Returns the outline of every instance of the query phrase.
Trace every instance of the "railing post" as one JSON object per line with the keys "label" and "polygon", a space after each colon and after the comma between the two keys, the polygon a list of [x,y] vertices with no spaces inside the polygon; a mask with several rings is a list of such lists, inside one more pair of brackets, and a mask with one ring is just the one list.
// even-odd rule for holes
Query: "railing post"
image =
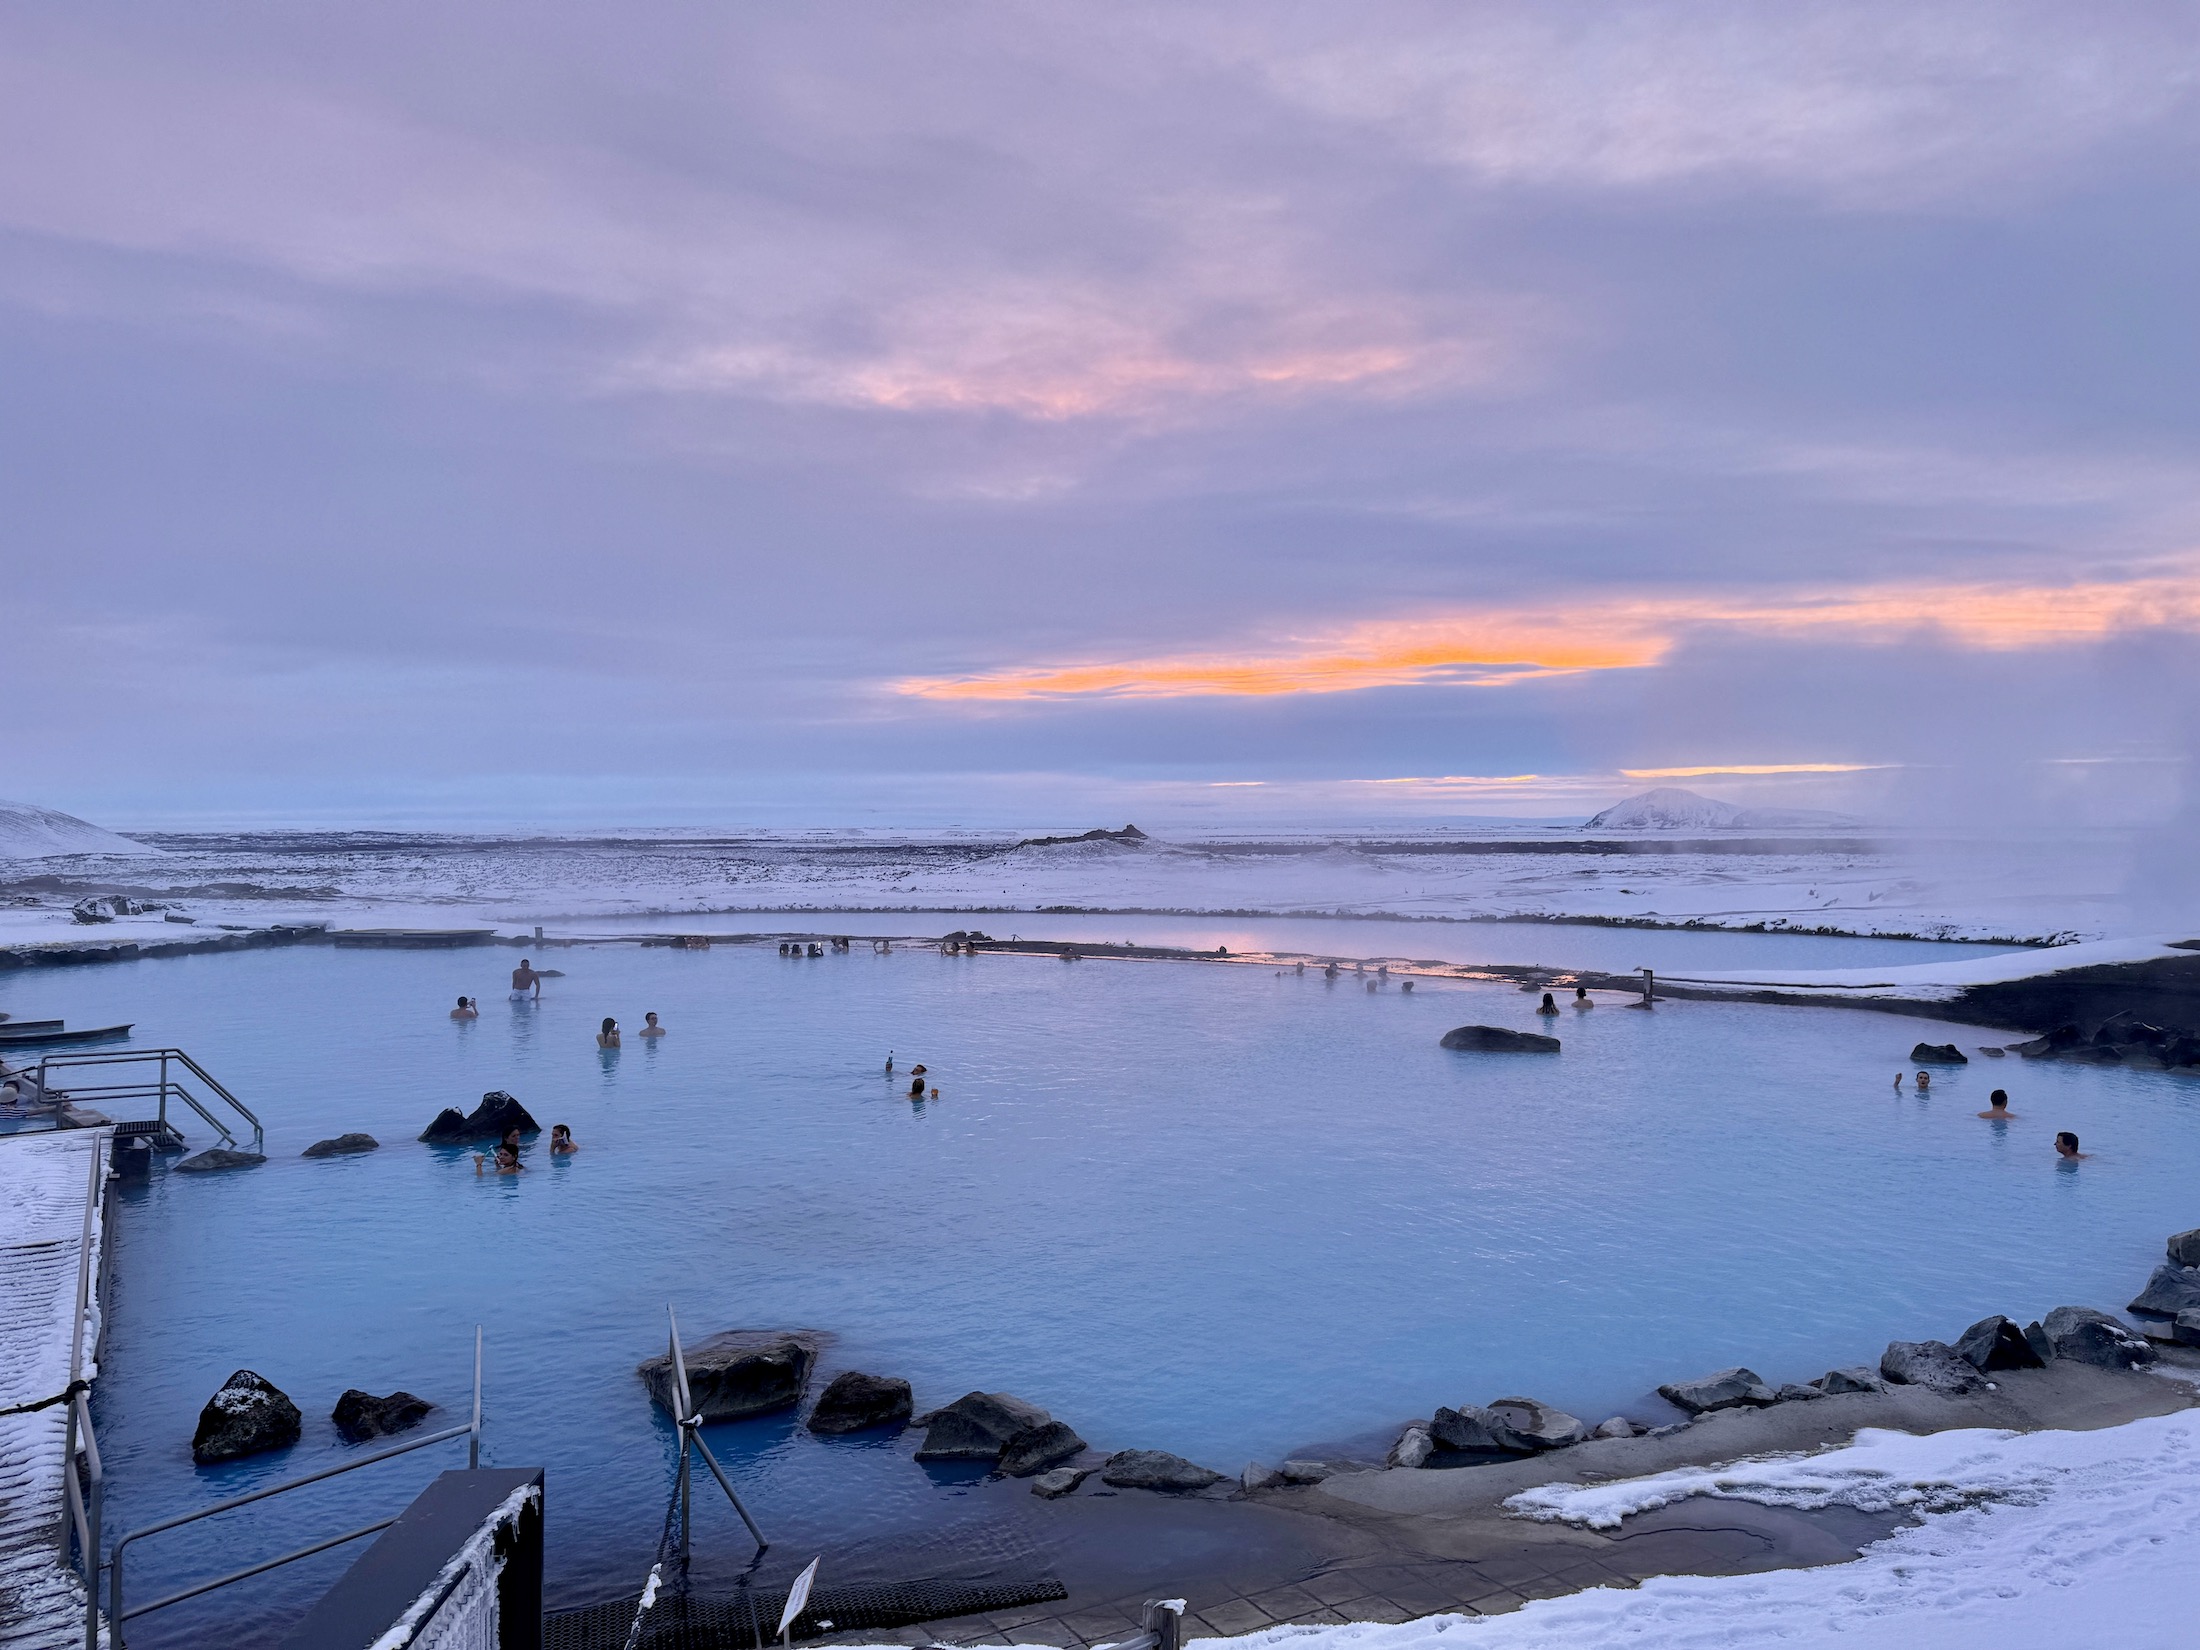
{"label": "railing post", "polygon": [[469,1469],[477,1469],[479,1465],[479,1452],[482,1417],[482,1328],[477,1323],[474,1353],[474,1372],[472,1413],[469,1440]]}
{"label": "railing post", "polygon": [[[88,1405],[85,1409],[85,1431],[89,1446],[90,1488],[87,1500],[87,1537],[84,1567],[86,1606],[86,1627],[85,1650],[99,1650],[99,1582],[103,1505],[103,1465],[98,1458],[96,1440],[91,1438]],[[74,1473],[74,1462],[65,1461],[65,1470]],[[84,1404],[83,1396],[79,1394],[74,1403]]]}
{"label": "railing post", "polygon": [[1180,1650],[1181,1619],[1185,1601],[1174,1599],[1146,1601],[1142,1626],[1152,1639],[1152,1650]]}

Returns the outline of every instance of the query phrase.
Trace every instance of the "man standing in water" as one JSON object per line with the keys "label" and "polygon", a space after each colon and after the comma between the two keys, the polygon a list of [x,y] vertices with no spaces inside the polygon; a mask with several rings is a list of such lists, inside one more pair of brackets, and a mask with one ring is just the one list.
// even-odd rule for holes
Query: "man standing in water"
{"label": "man standing in water", "polygon": [[529,959],[524,958],[512,973],[510,998],[515,1001],[526,999],[531,995],[536,1001],[540,999],[542,975],[533,969]]}

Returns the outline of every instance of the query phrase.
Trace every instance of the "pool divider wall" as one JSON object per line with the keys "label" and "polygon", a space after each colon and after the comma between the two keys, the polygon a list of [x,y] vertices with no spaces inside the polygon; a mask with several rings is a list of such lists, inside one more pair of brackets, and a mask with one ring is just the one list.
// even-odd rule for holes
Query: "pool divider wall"
{"label": "pool divider wall", "polygon": [[513,1650],[541,1650],[543,1577],[543,1470],[539,1468],[478,1468],[446,1471],[433,1481],[281,1641],[281,1650],[360,1650],[451,1642]]}

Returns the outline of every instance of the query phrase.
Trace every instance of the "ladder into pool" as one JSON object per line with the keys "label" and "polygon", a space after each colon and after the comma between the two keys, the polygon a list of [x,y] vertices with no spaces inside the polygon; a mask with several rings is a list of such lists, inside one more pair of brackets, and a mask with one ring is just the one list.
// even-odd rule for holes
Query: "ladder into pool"
{"label": "ladder into pool", "polygon": [[[154,1102],[154,1117],[115,1122],[116,1145],[134,1138],[146,1138],[155,1150],[181,1150],[184,1135],[169,1118],[169,1101],[179,1101],[216,1133],[222,1146],[235,1149],[248,1132],[251,1152],[263,1151],[263,1129],[258,1117],[187,1052],[176,1048],[54,1054],[41,1058],[35,1076],[42,1093],[64,1092],[73,1103],[98,1103],[104,1108],[127,1102]],[[113,1080],[83,1081],[80,1073]]]}

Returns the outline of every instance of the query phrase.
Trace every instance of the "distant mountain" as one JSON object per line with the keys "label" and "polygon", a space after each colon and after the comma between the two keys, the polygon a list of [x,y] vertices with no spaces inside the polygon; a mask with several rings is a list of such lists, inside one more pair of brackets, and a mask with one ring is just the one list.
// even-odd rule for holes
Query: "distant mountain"
{"label": "distant mountain", "polygon": [[1861,822],[1850,816],[1826,811],[1786,809],[1749,809],[1676,787],[1658,787],[1613,805],[1587,821],[1584,830],[1697,830],[1756,829],[1802,826],[1850,826]]}
{"label": "distant mountain", "polygon": [[1025,839],[1016,844],[1016,848],[1035,847],[1048,847],[1101,842],[1126,843],[1140,843],[1149,839],[1135,824],[1127,824],[1120,831],[1113,831],[1102,828],[1073,836],[1053,836]]}
{"label": "distant mountain", "polygon": [[102,854],[144,856],[161,851],[65,813],[28,804],[0,801],[0,860],[83,854]]}

